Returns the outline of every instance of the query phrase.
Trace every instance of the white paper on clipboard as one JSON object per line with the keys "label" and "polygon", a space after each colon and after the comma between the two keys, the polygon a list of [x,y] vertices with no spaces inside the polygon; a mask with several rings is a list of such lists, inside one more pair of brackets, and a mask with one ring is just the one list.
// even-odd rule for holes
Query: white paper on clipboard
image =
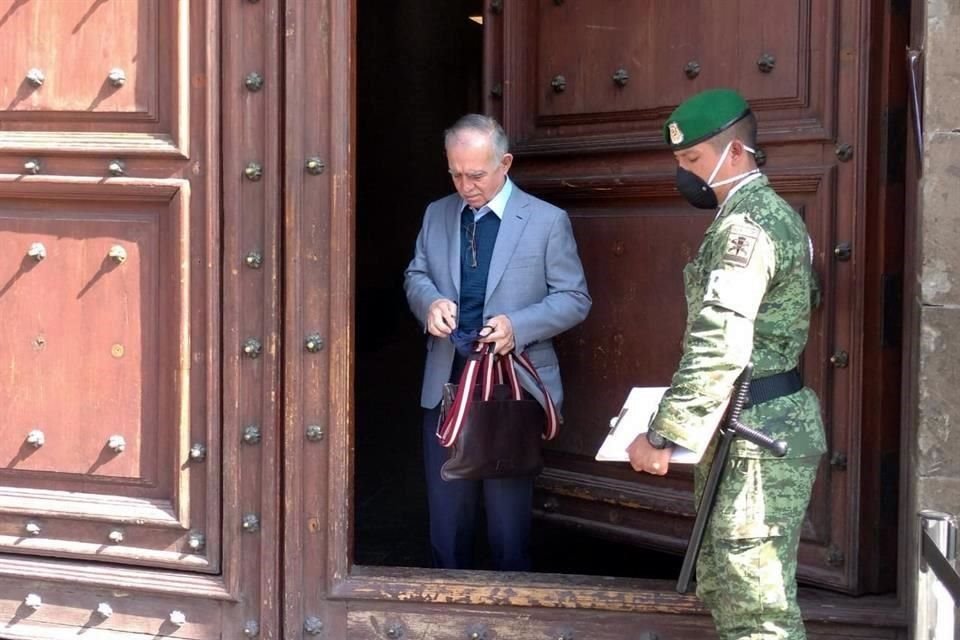
{"label": "white paper on clipboard", "polygon": [[[656,413],[661,399],[668,387],[633,387],[630,392],[619,414],[611,420],[611,430],[595,456],[596,461],[628,462],[627,448],[637,436],[646,432],[653,417]],[[672,450],[671,463],[684,464],[697,464],[703,455],[676,445]],[[716,417],[714,424],[719,425],[727,404],[723,403],[715,413]]]}

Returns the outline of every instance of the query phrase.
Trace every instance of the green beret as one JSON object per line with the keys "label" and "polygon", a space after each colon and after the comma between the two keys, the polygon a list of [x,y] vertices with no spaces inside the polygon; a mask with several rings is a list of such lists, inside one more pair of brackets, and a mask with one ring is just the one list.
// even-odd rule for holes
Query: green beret
{"label": "green beret", "polygon": [[709,139],[728,128],[740,120],[750,112],[750,106],[739,93],[730,89],[710,89],[690,97],[674,110],[663,126],[664,140],[672,150],[686,149]]}

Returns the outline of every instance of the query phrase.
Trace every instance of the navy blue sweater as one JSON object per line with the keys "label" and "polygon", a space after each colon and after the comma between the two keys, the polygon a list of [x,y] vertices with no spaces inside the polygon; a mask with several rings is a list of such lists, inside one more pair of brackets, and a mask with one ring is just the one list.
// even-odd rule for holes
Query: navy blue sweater
{"label": "navy blue sweater", "polygon": [[[477,330],[484,324],[483,310],[490,263],[501,220],[495,213],[489,212],[475,222],[472,210],[465,206],[461,214],[461,279],[458,326],[464,330]],[[473,251],[471,247],[471,234],[476,248],[476,267],[473,266]]]}

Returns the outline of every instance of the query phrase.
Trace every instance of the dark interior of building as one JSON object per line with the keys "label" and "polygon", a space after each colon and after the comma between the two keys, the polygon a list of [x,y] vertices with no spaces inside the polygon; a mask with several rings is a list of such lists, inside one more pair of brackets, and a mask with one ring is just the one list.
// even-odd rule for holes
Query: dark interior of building
{"label": "dark interior of building", "polygon": [[[363,565],[428,567],[430,562],[425,491],[422,468],[419,397],[424,354],[423,330],[409,312],[402,287],[403,270],[409,262],[426,204],[452,191],[442,146],[442,131],[464,113],[482,109],[481,87],[483,28],[476,18],[483,13],[481,1],[400,0],[389,3],[361,0],[358,15],[357,296],[355,563]],[[657,578],[673,578],[680,560],[538,522],[534,534],[534,559],[536,571]],[[483,568],[483,539],[478,540],[478,557]]]}

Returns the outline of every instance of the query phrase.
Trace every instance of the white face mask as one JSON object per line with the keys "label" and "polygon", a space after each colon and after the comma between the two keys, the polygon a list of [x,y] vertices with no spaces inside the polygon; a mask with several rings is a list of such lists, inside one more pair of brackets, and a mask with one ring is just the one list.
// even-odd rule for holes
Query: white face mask
{"label": "white face mask", "polygon": [[[707,181],[707,185],[712,188],[736,182],[749,176],[760,172],[759,168],[755,168],[749,171],[728,178],[718,182],[713,182],[727,156],[731,148],[733,141],[729,141],[725,147],[715,167],[711,173]],[[743,149],[753,155],[757,152],[753,149],[743,144]]]}

